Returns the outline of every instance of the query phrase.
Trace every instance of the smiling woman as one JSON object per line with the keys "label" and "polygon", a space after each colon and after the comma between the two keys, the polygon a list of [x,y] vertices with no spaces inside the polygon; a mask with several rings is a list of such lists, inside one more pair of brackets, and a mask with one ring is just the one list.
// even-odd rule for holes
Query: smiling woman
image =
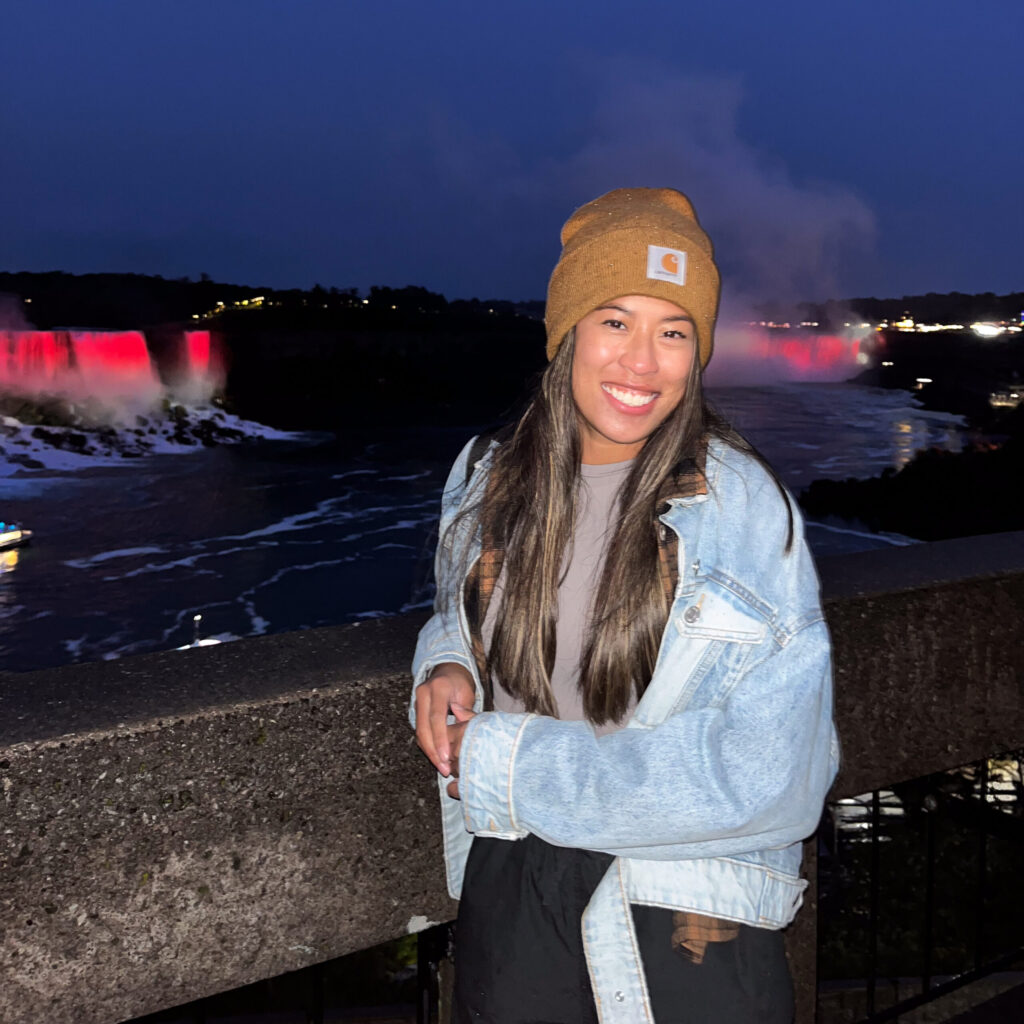
{"label": "smiling woman", "polygon": [[838,760],[831,715],[830,651],[815,574],[794,504],[760,456],[704,404],[701,374],[711,356],[720,285],[711,245],[686,197],[670,188],[612,191],[578,210],[562,230],[563,252],[551,278],[546,313],[549,365],[528,411],[481,454],[471,442],[455,464],[443,497],[436,610],[418,639],[411,713],[419,744],[438,770],[450,892],[459,899],[454,1021],[510,1024],[545,1021],[783,1023],[792,1018],[792,993],[780,934],[801,902],[800,841],[813,831]]}

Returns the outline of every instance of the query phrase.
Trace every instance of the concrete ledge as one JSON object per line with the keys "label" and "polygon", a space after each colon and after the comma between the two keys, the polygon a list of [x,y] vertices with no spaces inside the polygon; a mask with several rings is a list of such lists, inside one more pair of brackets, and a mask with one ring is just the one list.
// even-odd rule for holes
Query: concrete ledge
{"label": "concrete ledge", "polygon": [[[421,617],[406,617],[38,673],[0,676],[0,1019],[7,1024],[69,1020],[88,1024],[123,1020],[366,947],[455,913],[444,891],[434,782],[406,727],[407,665]],[[836,794],[847,795],[1024,744],[1024,537],[1017,534],[896,549],[877,558],[847,556],[821,564],[836,650],[837,703],[845,759]],[[813,999],[814,916],[805,911],[790,935],[804,1020]]]}
{"label": "concrete ledge", "polygon": [[843,748],[843,763],[832,796],[848,796],[959,765],[1024,744],[1024,532],[959,539],[821,560],[826,612],[835,647],[836,716]]}
{"label": "concrete ledge", "polygon": [[[8,692],[5,705],[23,707],[67,693],[89,693],[79,674],[113,677],[113,689],[151,687],[174,712],[147,720],[116,714],[109,688],[100,688],[95,706],[62,709],[47,739],[0,744],[0,1017],[6,1023],[119,1021],[344,954],[454,916],[454,904],[445,896],[434,782],[404,720],[409,678],[403,669],[418,625],[397,620],[302,634],[303,664],[296,667],[295,635],[9,678],[4,683],[21,687],[17,702]],[[243,668],[266,688],[283,689],[308,669],[330,685],[209,706],[223,672]],[[191,699],[208,690],[205,706],[187,713],[176,699],[174,684]],[[374,670],[350,652],[353,644],[383,654]],[[81,733],[59,735],[56,730],[74,719],[84,724]]]}

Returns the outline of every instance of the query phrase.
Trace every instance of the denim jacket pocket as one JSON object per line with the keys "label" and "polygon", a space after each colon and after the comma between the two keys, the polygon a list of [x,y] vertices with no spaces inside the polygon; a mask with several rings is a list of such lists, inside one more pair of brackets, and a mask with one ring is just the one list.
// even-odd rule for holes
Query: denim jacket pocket
{"label": "denim jacket pocket", "polygon": [[688,596],[686,605],[673,609],[673,623],[684,640],[701,638],[749,643],[761,642],[767,634],[767,625],[762,615],[741,595],[732,591],[717,580],[707,579],[701,587]]}
{"label": "denim jacket pocket", "polygon": [[654,724],[687,707],[709,707],[721,704],[739,681],[769,635],[768,624],[763,614],[743,597],[716,580],[708,578],[682,601],[677,601],[671,616],[671,635],[664,653],[664,668],[672,677],[670,706],[655,710],[656,694],[642,716],[646,724]]}

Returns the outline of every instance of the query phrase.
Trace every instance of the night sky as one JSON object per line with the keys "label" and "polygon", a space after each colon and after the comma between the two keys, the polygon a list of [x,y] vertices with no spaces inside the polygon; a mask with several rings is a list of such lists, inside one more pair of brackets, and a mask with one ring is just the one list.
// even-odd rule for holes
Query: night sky
{"label": "night sky", "polygon": [[1020,248],[1024,237],[1023,4],[1012,0],[863,0],[859,3],[723,0],[712,3],[441,0],[34,0],[5,4],[0,20],[0,270],[137,271],[279,287],[421,285],[454,297],[541,298],[558,249],[558,228],[574,207],[608,189],[625,185],[670,185],[689,193],[717,246],[730,301],[1024,289]]}

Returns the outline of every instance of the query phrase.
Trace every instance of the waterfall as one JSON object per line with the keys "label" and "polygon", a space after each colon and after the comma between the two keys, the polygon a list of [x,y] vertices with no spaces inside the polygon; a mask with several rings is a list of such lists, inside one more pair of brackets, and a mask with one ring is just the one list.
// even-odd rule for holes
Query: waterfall
{"label": "waterfall", "polygon": [[188,401],[206,401],[223,383],[223,368],[220,352],[209,331],[193,330],[175,333],[170,344],[163,344],[159,369],[142,331],[58,330],[0,330],[0,390],[25,395],[58,394],[73,400],[92,398],[107,402],[149,405],[162,398],[166,379],[176,396]]}

